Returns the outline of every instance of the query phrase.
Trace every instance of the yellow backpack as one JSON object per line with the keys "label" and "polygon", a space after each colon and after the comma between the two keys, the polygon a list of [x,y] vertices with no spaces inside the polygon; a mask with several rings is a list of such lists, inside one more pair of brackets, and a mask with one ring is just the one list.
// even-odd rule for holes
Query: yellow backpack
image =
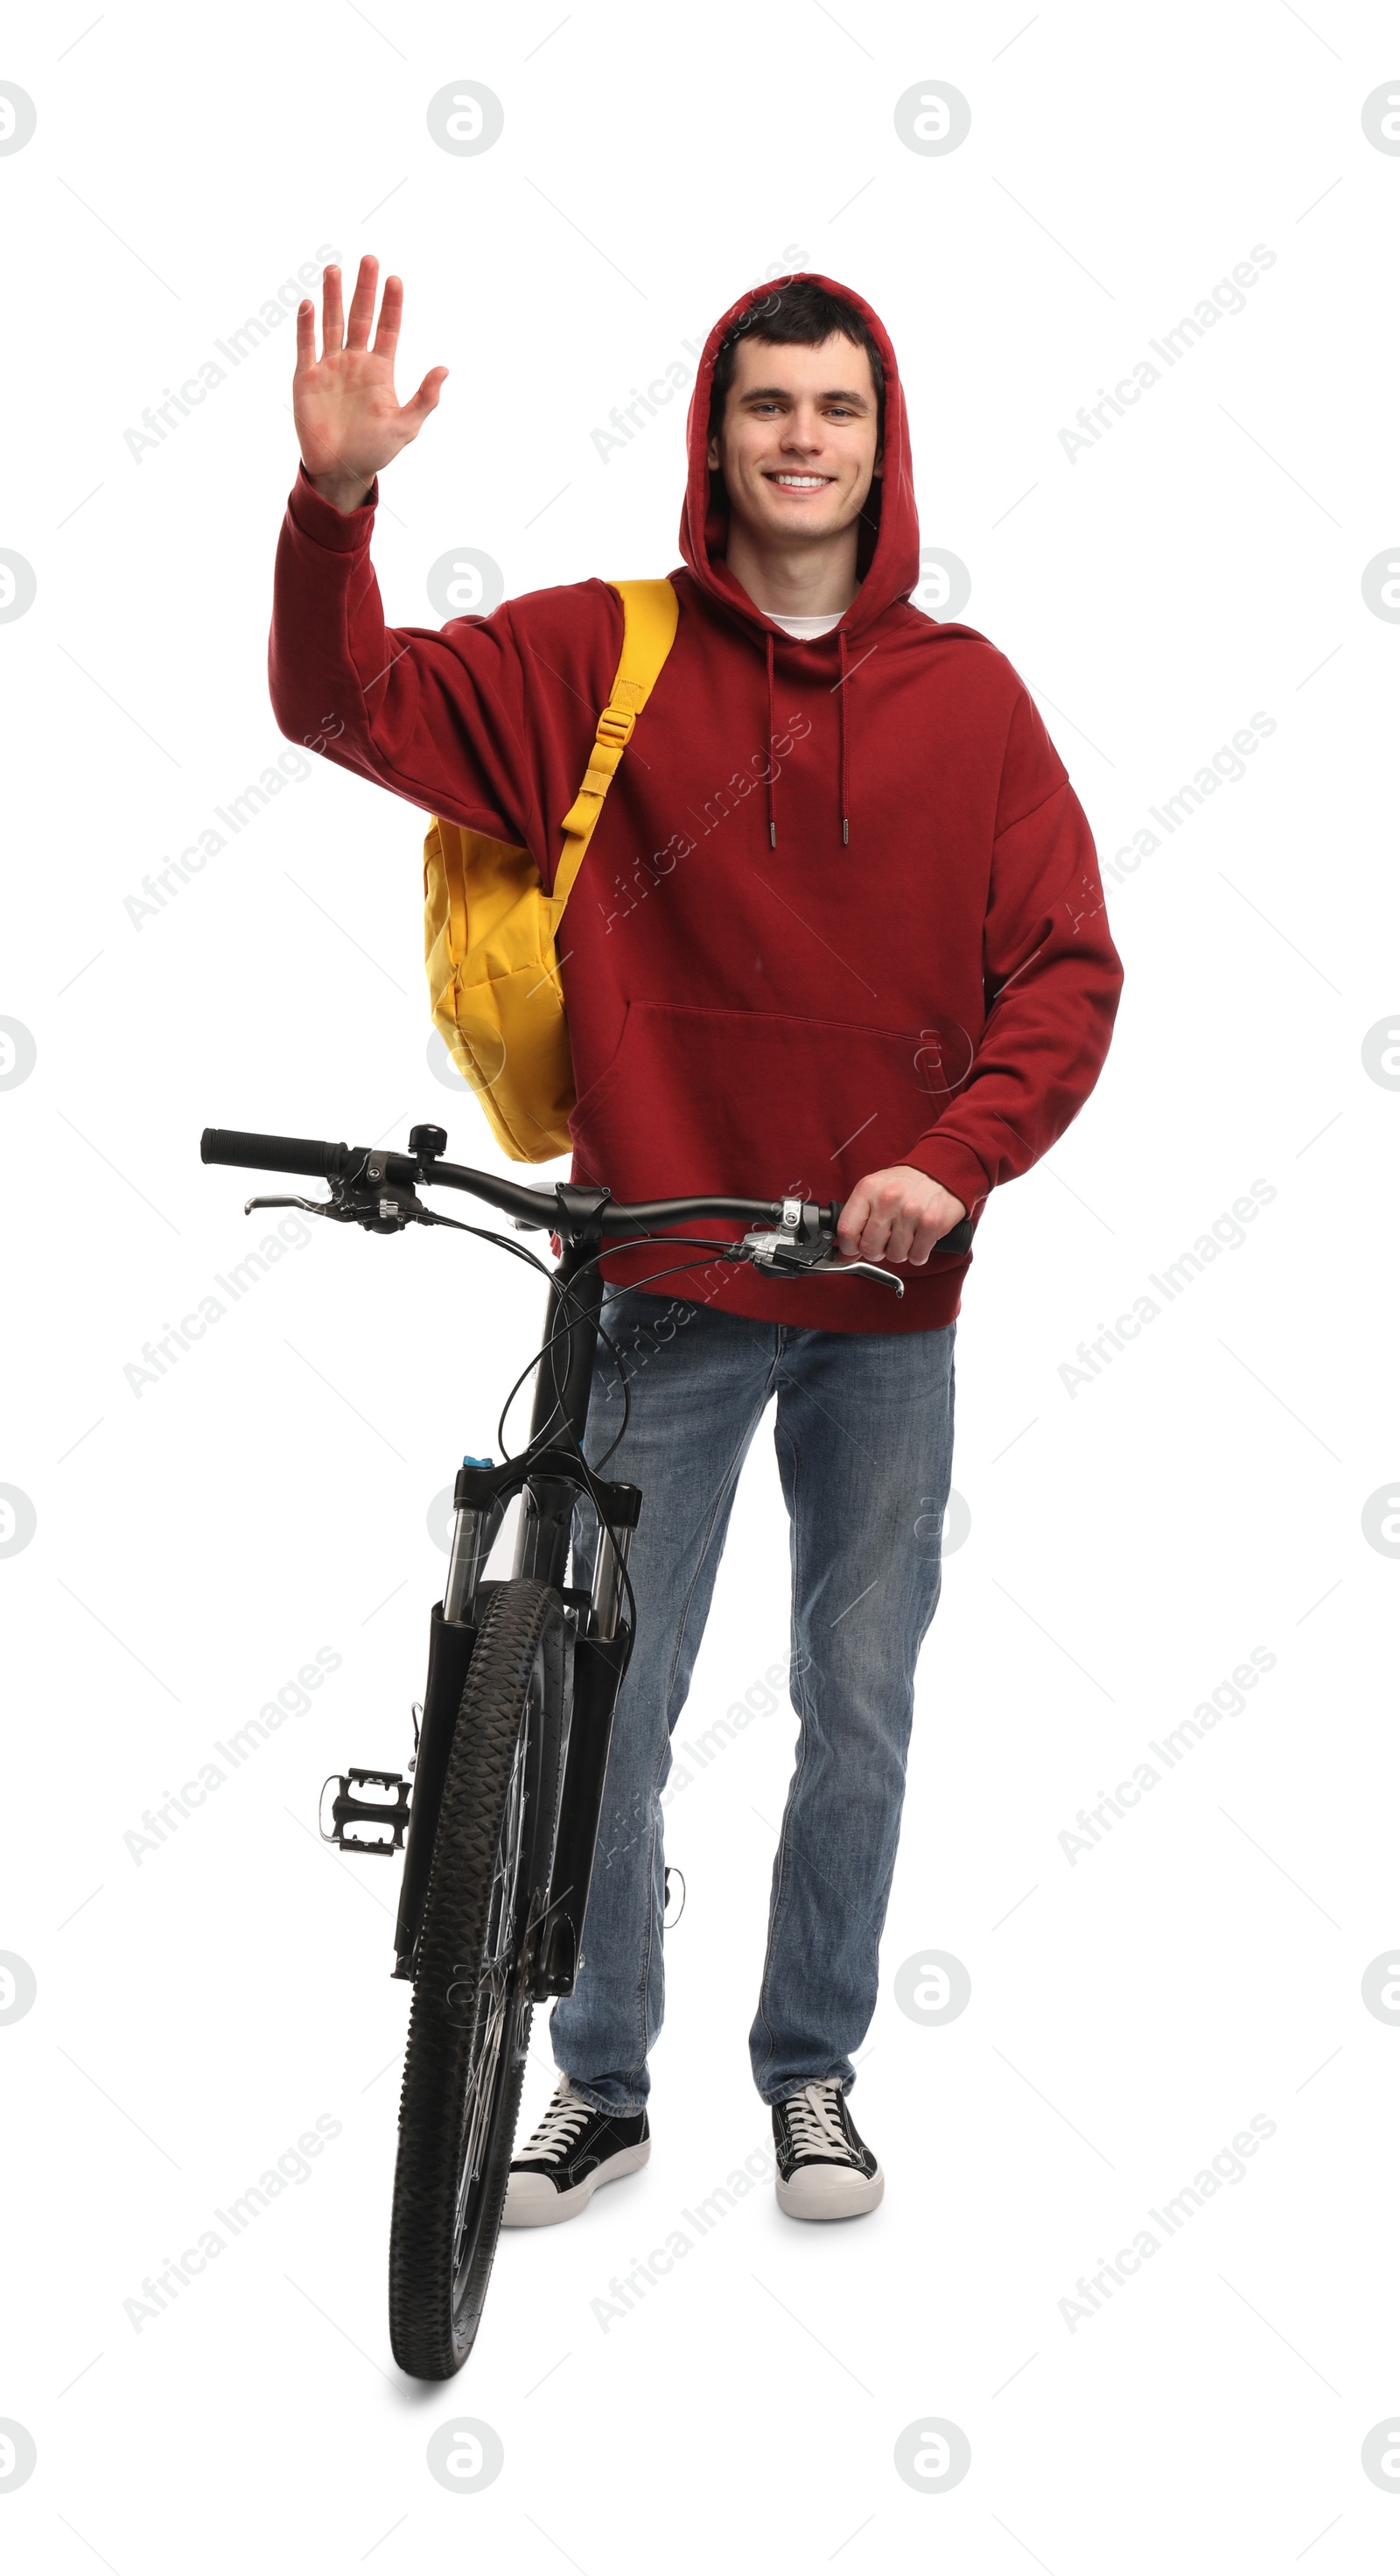
{"label": "yellow backpack", "polygon": [[541,1162],[572,1150],[567,1120],[576,1098],[556,943],[559,924],[617,767],[673,641],[679,603],[673,585],[664,580],[613,582],[624,608],[623,646],[608,705],[600,717],[586,775],[561,827],[566,837],[550,894],[545,893],[530,853],[434,816],[424,844],[425,958],[433,1020],[458,1068],[477,1095],[499,1144],[514,1161]]}

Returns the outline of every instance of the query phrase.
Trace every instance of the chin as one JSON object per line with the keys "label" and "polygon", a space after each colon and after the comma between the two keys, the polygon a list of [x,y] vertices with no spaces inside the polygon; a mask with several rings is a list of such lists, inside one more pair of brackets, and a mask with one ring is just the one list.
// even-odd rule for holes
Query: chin
{"label": "chin", "polygon": [[817,507],[798,507],[769,497],[766,488],[757,508],[765,525],[774,529],[799,530],[806,535],[824,535],[832,533],[843,524],[841,509],[828,501]]}

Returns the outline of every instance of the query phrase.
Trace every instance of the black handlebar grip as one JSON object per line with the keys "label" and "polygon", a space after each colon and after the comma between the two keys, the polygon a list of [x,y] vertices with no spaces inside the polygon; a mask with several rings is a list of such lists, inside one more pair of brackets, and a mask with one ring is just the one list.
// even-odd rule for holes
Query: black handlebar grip
{"label": "black handlebar grip", "polygon": [[[973,1247],[973,1217],[961,1216],[946,1234],[940,1234],[933,1252],[969,1252]],[[842,1201],[835,1197],[822,1212],[832,1231],[836,1231],[836,1218],[842,1215]]]}
{"label": "black handlebar grip", "polygon": [[[966,1216],[933,1246],[935,1252],[962,1255],[971,1252],[974,1232],[971,1216]],[[834,1232],[844,1202],[833,1201],[822,1211]]]}
{"label": "black handlebar grip", "polygon": [[342,1143],[206,1128],[201,1135],[201,1160],[206,1163],[325,1179],[340,1177],[348,1157],[348,1148]]}

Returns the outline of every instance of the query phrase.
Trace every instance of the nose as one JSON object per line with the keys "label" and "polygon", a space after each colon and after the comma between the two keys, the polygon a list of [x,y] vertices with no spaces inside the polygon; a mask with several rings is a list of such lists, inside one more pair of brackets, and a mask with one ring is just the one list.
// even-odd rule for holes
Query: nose
{"label": "nose", "polygon": [[813,454],[819,451],[824,442],[823,427],[815,410],[804,407],[794,412],[786,424],[781,441],[784,450],[804,454]]}

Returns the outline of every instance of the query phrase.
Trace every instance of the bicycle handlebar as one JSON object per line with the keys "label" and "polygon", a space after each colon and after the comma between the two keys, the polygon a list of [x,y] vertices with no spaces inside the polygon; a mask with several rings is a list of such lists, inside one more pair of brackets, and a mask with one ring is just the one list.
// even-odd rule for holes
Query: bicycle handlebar
{"label": "bicycle handlebar", "polygon": [[[529,1229],[557,1231],[563,1212],[553,1190],[534,1189],[471,1168],[445,1163],[428,1147],[404,1153],[243,1131],[206,1128],[201,1135],[202,1162],[344,1182],[379,1180],[411,1187],[417,1181],[465,1190]],[[721,1195],[668,1199],[633,1205],[608,1205],[601,1215],[601,1230],[606,1233],[711,1218],[758,1224],[779,1224],[785,1203]],[[972,1224],[966,1217],[938,1241],[935,1250],[960,1253],[971,1248]],[[817,1208],[822,1227],[834,1236],[842,1201]]]}
{"label": "bicycle handlebar", "polygon": [[[205,1163],[266,1170],[336,1181],[351,1181],[366,1173],[373,1148],[206,1127],[201,1136],[201,1160]],[[470,1191],[501,1212],[542,1227],[554,1227],[560,1214],[553,1194],[438,1161],[430,1151],[388,1152],[378,1157],[378,1177],[405,1186],[429,1180]]]}

